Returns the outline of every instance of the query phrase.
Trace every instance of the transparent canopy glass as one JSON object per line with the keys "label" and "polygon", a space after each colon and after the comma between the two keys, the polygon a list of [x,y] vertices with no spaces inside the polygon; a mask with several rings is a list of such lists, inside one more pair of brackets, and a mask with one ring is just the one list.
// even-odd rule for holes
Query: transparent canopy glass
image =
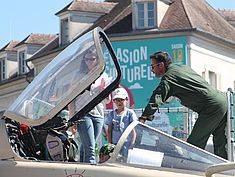
{"label": "transparent canopy glass", "polygon": [[[197,171],[204,171],[210,166],[215,164],[224,163],[228,161],[201,149],[194,146],[182,140],[178,139],[158,130],[136,121],[131,124],[126,130],[123,134],[116,146],[115,150],[110,161],[114,159],[117,162],[125,163],[135,165],[142,165],[152,167],[163,167],[181,169]],[[135,131],[136,136],[134,145],[128,145],[128,140],[132,136]],[[128,149],[127,153],[125,153],[125,149]]]}
{"label": "transparent canopy glass", "polygon": [[[107,47],[109,44],[103,32],[100,28],[95,28],[95,29],[87,33],[72,43],[67,47],[47,65],[22,93],[12,105],[8,109],[4,114],[6,117],[25,123],[36,125],[40,124],[50,119],[63,109],[76,97],[78,97],[80,107],[77,111],[81,110],[92,101],[113,82],[117,79],[117,70],[114,69],[112,76],[108,73],[103,85],[95,89],[92,89],[94,82],[105,72],[105,65],[107,57],[103,56],[108,54],[108,59],[113,62],[111,55],[109,54],[111,49]],[[95,61],[97,63],[91,68],[89,65],[89,61]]]}

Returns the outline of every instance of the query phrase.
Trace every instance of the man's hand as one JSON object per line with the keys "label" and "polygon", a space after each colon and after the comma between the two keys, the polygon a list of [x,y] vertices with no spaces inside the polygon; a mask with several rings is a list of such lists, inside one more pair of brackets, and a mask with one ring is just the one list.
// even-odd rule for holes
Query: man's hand
{"label": "man's hand", "polygon": [[154,119],[154,116],[152,115],[148,116],[143,116],[139,117],[139,121],[143,123],[145,123],[146,120],[151,121]]}
{"label": "man's hand", "polygon": [[141,123],[145,123],[146,119],[147,121],[147,116],[141,116],[140,118],[139,116],[139,120]]}

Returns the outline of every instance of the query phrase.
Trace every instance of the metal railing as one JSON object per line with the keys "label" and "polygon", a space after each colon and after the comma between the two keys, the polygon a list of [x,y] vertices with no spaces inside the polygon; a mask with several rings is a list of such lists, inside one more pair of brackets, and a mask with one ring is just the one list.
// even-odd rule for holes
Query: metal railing
{"label": "metal railing", "polygon": [[230,161],[234,161],[234,124],[233,107],[233,92],[231,88],[228,88],[226,95],[227,95],[228,108],[227,117],[227,144],[228,150],[227,148],[228,154],[228,160]]}

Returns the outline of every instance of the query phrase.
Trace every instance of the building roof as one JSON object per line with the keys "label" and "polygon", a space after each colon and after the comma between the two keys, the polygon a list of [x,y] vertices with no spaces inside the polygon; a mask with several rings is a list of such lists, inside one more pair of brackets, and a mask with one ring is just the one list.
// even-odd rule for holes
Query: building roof
{"label": "building roof", "polygon": [[90,2],[79,0],[75,0],[73,1],[61,10],[54,15],[58,15],[64,12],[71,11],[89,12],[96,13],[101,13],[108,14],[116,4],[117,3],[109,2],[101,2],[103,3],[95,2]]}
{"label": "building roof", "polygon": [[186,10],[184,6],[181,2],[181,0],[177,0],[171,4],[168,9],[159,27],[161,29],[183,29],[192,28],[190,20],[185,10]]}
{"label": "building roof", "polygon": [[235,10],[227,10],[223,9],[219,9],[217,10],[220,15],[224,17],[227,21],[231,21],[229,20],[235,21]]}
{"label": "building roof", "polygon": [[[97,27],[98,26],[104,29],[105,30],[111,27],[117,23],[123,20],[126,16],[130,15],[132,11],[131,4],[131,0],[124,0],[126,1],[118,0],[112,0],[116,2],[116,4],[114,8],[110,11],[110,13],[103,16],[95,22],[95,23],[91,28]],[[126,28],[127,27],[133,24],[127,24]]]}
{"label": "building roof", "polygon": [[56,38],[56,35],[46,34],[33,34],[33,33],[29,35],[19,43],[15,46],[15,47],[25,44],[35,44],[44,45]]}
{"label": "building roof", "polygon": [[[162,32],[166,31],[193,30],[193,31],[197,30],[200,32],[204,32],[213,36],[216,36],[226,41],[231,41],[233,44],[235,41],[235,28],[231,25],[212,7],[204,0],[196,0],[197,2],[196,4],[194,0],[173,0],[168,9],[160,25],[156,30]],[[102,16],[87,30],[83,33],[80,36],[86,32],[98,26],[105,30],[105,32],[109,34],[124,33],[131,33],[135,32],[132,28],[132,0],[107,0],[99,4],[113,2],[114,3],[109,13]],[[58,14],[64,11],[68,10],[73,3],[81,3],[80,1],[76,1],[71,3],[63,9],[56,14]],[[92,7],[87,4],[92,4],[94,7],[94,2],[81,2],[86,4],[87,7]],[[60,46],[60,50],[64,49]],[[138,30],[139,32],[142,30]],[[75,10],[75,8],[72,9]]]}
{"label": "building roof", "polygon": [[5,51],[16,51],[15,46],[20,42],[18,41],[12,41],[14,40],[11,41],[2,48],[1,47],[0,52]]}
{"label": "building roof", "polygon": [[175,0],[182,3],[184,7],[192,28],[198,28],[203,30],[206,32],[217,35],[230,40],[235,41],[235,28],[229,24],[226,20],[219,15],[217,11],[213,8],[204,0],[197,0],[197,3],[195,3],[195,0]]}
{"label": "building roof", "polygon": [[[121,20],[124,13],[123,12],[126,8],[128,6],[131,4],[131,0],[124,0],[126,1],[120,0],[114,0],[108,1],[106,0],[106,2],[99,3],[89,2],[79,2],[82,3],[84,7],[85,6],[95,8],[91,6],[98,5],[107,4],[111,4],[112,8],[111,10],[110,8],[110,12],[102,16],[87,30],[83,33],[81,35],[90,30],[98,26],[104,29],[108,27],[106,26],[111,26],[113,22],[115,24],[117,20],[119,21]],[[59,46],[59,39],[57,39],[53,41],[50,42],[54,44],[52,45],[48,44],[48,46],[46,46],[41,50],[30,58],[27,60],[33,60],[44,55],[46,55],[52,52],[56,52],[58,50],[62,50],[67,46]],[[72,2],[60,11],[55,14],[59,14],[69,9],[73,2]],[[54,47],[50,47],[50,46],[54,46]],[[57,45],[58,48],[56,48]],[[91,4],[89,5],[86,4]]]}
{"label": "building roof", "polygon": [[[212,7],[204,0],[196,0],[197,2],[196,4],[194,0],[175,0],[169,7],[159,27],[159,30],[168,30],[191,29],[199,29],[208,33],[216,35],[226,39],[226,40],[230,40],[235,41],[235,28],[231,25]],[[125,16],[122,21],[116,21],[116,24],[109,29],[107,33],[122,33],[122,31],[128,32],[132,32],[132,24],[131,11],[127,11],[131,14],[128,15],[122,12],[122,16]],[[131,7],[127,6],[125,10]],[[124,27],[123,24],[127,24]]]}
{"label": "building roof", "polygon": [[[36,53],[31,57],[28,59],[26,60],[30,61],[36,58],[38,58],[45,55],[46,53],[47,55],[50,54],[52,52],[57,52],[55,51],[60,49],[59,42],[59,35],[54,39],[52,40],[44,46]],[[63,48],[65,47],[64,45]]]}

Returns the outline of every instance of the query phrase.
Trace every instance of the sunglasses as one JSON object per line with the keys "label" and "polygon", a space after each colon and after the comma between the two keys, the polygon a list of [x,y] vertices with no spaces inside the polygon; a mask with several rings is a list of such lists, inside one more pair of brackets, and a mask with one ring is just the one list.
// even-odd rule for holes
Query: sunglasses
{"label": "sunglasses", "polygon": [[121,99],[117,98],[118,99],[114,99],[114,102],[118,102],[122,103],[125,99]]}
{"label": "sunglasses", "polygon": [[151,66],[152,70],[157,66],[161,65],[159,64],[161,63],[157,63],[152,65]]}

